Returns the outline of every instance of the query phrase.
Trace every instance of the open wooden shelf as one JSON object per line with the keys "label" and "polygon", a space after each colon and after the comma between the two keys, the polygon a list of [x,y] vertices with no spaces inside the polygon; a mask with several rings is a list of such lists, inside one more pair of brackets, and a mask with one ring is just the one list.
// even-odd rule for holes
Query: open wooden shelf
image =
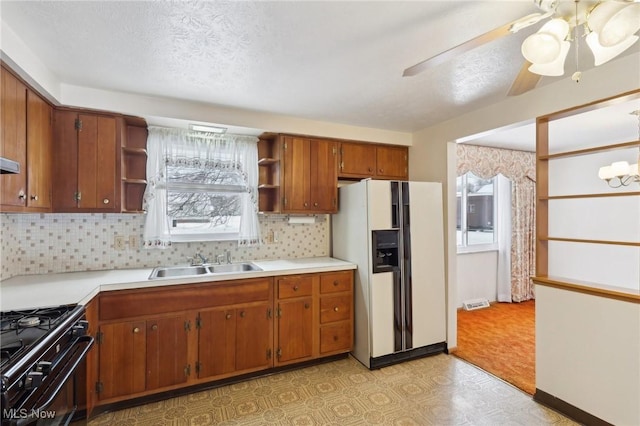
{"label": "open wooden shelf", "polygon": [[546,160],[559,158],[576,156],[585,155],[601,152],[614,150],[630,148],[640,146],[640,140],[628,142],[594,147],[571,151],[562,152],[550,154],[543,155],[539,155],[538,158],[540,160]]}
{"label": "open wooden shelf", "polygon": [[541,236],[537,238],[542,241],[572,242],[579,243],[595,244],[618,245],[640,247],[640,242],[623,241],[605,240],[582,239],[572,238],[566,238],[545,236]]}
{"label": "open wooden shelf", "polygon": [[627,191],[628,192],[602,193],[573,194],[564,195],[546,196],[537,197],[541,201],[551,200],[572,199],[596,198],[603,197],[617,197],[636,196],[640,196],[640,191],[635,191],[631,192]]}

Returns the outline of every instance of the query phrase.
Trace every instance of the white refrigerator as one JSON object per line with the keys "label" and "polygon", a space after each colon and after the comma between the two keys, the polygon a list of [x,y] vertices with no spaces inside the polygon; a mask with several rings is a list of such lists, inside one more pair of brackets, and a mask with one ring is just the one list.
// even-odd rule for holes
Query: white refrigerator
{"label": "white refrigerator", "polygon": [[355,328],[353,356],[370,369],[374,369],[406,360],[446,351],[446,318],[444,248],[444,236],[441,183],[372,180],[368,179],[339,187],[339,212],[332,216],[332,239],[333,257],[357,264],[355,287]]}

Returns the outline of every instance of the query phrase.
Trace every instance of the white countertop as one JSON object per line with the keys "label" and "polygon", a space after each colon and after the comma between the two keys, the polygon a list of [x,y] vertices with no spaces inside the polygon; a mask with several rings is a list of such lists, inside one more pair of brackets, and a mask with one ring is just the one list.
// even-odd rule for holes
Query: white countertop
{"label": "white countertop", "polygon": [[127,269],[16,276],[0,282],[0,311],[19,310],[70,304],[86,304],[100,292],[124,289],[144,288],[193,283],[221,281],[259,277],[335,271],[357,269],[355,264],[328,257],[253,261],[256,266],[261,267],[261,271],[240,272],[178,278],[164,278],[148,280],[153,268]]}

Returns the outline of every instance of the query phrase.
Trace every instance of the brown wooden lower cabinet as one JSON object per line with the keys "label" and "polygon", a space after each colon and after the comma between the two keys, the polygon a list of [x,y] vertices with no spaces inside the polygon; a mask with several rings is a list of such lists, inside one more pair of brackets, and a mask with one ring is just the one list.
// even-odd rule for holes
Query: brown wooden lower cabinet
{"label": "brown wooden lower cabinet", "polygon": [[265,372],[277,366],[297,363],[351,351],[353,336],[353,270],[332,273],[310,274],[158,287],[153,289],[121,290],[99,294],[99,330],[97,334],[98,365],[96,386],[98,405],[116,402],[192,385],[202,384],[243,374]]}

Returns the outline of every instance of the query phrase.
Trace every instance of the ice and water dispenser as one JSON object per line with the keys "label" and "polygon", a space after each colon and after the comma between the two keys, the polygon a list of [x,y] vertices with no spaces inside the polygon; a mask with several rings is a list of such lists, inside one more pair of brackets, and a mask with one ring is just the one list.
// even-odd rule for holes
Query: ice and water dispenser
{"label": "ice and water dispenser", "polygon": [[399,260],[399,230],[374,230],[372,233],[372,241],[373,273],[388,272],[398,269],[400,265]]}

